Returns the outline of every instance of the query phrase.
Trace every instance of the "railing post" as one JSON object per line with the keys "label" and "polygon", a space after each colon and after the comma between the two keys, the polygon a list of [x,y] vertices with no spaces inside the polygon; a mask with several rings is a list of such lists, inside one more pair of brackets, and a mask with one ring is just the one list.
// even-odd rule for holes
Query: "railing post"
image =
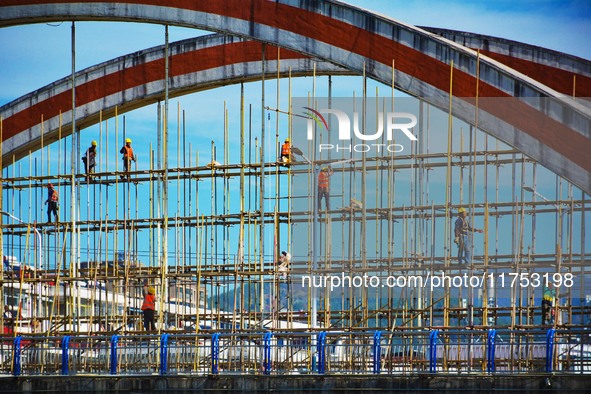
{"label": "railing post", "polygon": [[271,356],[271,343],[272,333],[270,332],[266,332],[268,333],[265,333],[263,341],[264,345],[263,356],[264,356],[263,365],[263,370],[265,375],[270,375],[272,367]]}
{"label": "railing post", "polygon": [[429,341],[429,351],[430,357],[429,364],[430,372],[432,373],[436,373],[437,367],[437,346],[438,330],[434,330],[430,332]]}
{"label": "railing post", "polygon": [[496,339],[496,330],[491,328],[488,332],[487,341],[487,373],[491,373],[495,372],[495,361]]}
{"label": "railing post", "polygon": [[14,340],[13,345],[13,375],[16,376],[20,376],[22,367],[21,366],[21,344],[22,338],[21,336],[17,336]]}
{"label": "railing post", "polygon": [[552,372],[553,368],[553,359],[554,343],[555,329],[550,329],[547,331],[546,338],[546,372]]}
{"label": "railing post", "polygon": [[62,361],[61,374],[64,375],[68,375],[69,373],[69,359],[68,354],[69,348],[70,336],[66,336],[62,339],[61,343],[62,353]]}
{"label": "railing post", "polygon": [[318,358],[317,371],[320,375],[325,373],[325,348],[326,332],[322,332],[318,334],[317,345],[317,350]]}
{"label": "railing post", "polygon": [[220,334],[216,333],[212,335],[211,350],[211,370],[212,374],[219,374],[219,335]]}
{"label": "railing post", "polygon": [[111,337],[110,346],[110,374],[112,375],[116,375],[117,373],[118,361],[117,352],[119,336],[115,334]]}
{"label": "railing post", "polygon": [[374,332],[373,339],[373,374],[380,374],[381,370],[381,336],[382,332],[378,330]]}
{"label": "railing post", "polygon": [[169,334],[163,334],[161,335],[160,346],[160,375],[166,375],[168,371],[168,346]]}

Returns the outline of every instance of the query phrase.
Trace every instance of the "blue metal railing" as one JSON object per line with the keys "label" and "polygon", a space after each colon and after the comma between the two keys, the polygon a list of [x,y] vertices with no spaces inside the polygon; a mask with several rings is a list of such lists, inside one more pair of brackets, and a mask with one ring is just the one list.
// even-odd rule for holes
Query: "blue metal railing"
{"label": "blue metal railing", "polygon": [[434,330],[430,332],[429,339],[429,370],[431,373],[435,373],[437,369],[437,346],[438,330]]}
{"label": "blue metal railing", "polygon": [[377,331],[374,333],[373,340],[373,374],[379,374],[381,371],[381,331]]}
{"label": "blue metal railing", "polygon": [[61,343],[62,355],[61,374],[64,375],[68,375],[69,373],[69,350],[70,336],[66,336],[62,339]]}
{"label": "blue metal railing", "polygon": [[317,343],[317,356],[318,354],[317,372],[320,374],[325,374],[326,368],[326,332],[322,332],[318,334]]}
{"label": "blue metal railing", "polygon": [[21,347],[22,337],[19,336],[14,339],[13,348],[13,375],[16,376],[20,376],[21,374]]}
{"label": "blue metal railing", "polygon": [[487,336],[487,372],[490,373],[495,372],[495,361],[496,339],[496,330],[490,329]]}
{"label": "blue metal railing", "polygon": [[311,373],[326,374],[373,373],[453,373],[463,370],[486,373],[552,373],[563,372],[591,373],[591,348],[588,331],[558,330],[491,330],[436,330],[426,331],[322,332],[316,333],[270,332],[195,334],[130,335],[43,337],[38,336],[9,338],[8,346],[12,346],[12,360],[7,360],[5,372],[16,376],[88,373],[114,375],[158,373],[164,375],[183,373],[200,374],[248,373],[253,374],[292,374]]}
{"label": "blue metal railing", "polygon": [[166,375],[168,371],[168,346],[169,334],[162,334],[160,342],[160,375]]}
{"label": "blue metal railing", "polygon": [[271,356],[271,343],[272,333],[270,332],[266,332],[264,338],[264,357],[263,364],[264,374],[268,376],[271,372],[272,367]]}
{"label": "blue metal railing", "polygon": [[214,374],[219,374],[219,334],[217,333],[213,335],[211,343],[211,373]]}
{"label": "blue metal railing", "polygon": [[119,336],[114,334],[111,338],[110,345],[110,374],[112,375],[116,375],[117,373],[117,365],[118,367],[117,358],[117,351]]}
{"label": "blue metal railing", "polygon": [[546,366],[545,370],[549,373],[552,372],[553,360],[554,342],[555,332],[557,332],[553,329],[551,329],[547,331],[546,338]]}

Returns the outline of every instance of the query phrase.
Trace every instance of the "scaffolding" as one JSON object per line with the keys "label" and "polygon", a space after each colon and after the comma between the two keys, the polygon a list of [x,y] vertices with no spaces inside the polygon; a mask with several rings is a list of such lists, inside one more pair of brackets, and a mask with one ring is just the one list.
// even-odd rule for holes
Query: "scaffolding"
{"label": "scaffolding", "polygon": [[[282,138],[294,136],[293,121],[299,116],[294,108],[291,76],[286,94],[278,88],[272,105],[265,97],[265,79],[261,83],[261,103],[247,105],[244,85],[240,86],[240,114],[231,114],[226,105],[221,109],[222,143],[211,142],[186,127],[188,112],[178,104],[175,117],[169,116],[168,97],[157,105],[156,147],[151,146],[127,173],[119,167],[119,148],[130,135],[125,115],[100,120],[98,128],[88,132],[99,145],[96,171],[88,176],[80,170],[81,130],[52,144],[22,160],[3,167],[2,182],[2,274],[4,291],[0,302],[18,310],[17,327],[50,335],[66,332],[132,332],[140,330],[140,308],[144,283],[157,287],[159,331],[189,329],[198,332],[267,330],[341,331],[449,329],[453,327],[522,329],[540,326],[543,281],[553,281],[559,289],[552,326],[565,328],[588,325],[591,309],[586,236],[588,196],[517,151],[470,124],[451,117],[452,100],[447,113],[420,99],[407,98],[419,121],[413,132],[418,138],[402,152],[370,155],[345,152],[284,163],[278,160]],[[483,228],[483,235],[475,237],[473,265],[459,265],[452,226],[459,207],[469,208],[472,227]],[[347,163],[333,167],[330,210],[317,211],[317,168],[339,161]],[[360,76],[363,94],[352,101],[363,106],[373,99],[375,114],[362,107],[364,123],[377,122],[379,107],[394,107],[394,84],[387,100],[376,93],[369,99],[367,78]],[[52,182],[61,197],[58,221],[45,222],[45,187]],[[325,81],[329,102],[334,83],[346,77],[313,77],[308,103],[317,108],[317,86]],[[361,278],[380,277],[380,285],[330,286],[336,278]],[[482,278],[478,286],[454,286],[452,278]],[[279,256],[284,249],[292,255],[287,272],[279,272]],[[441,286],[405,285],[410,281],[441,279]],[[260,115],[257,131],[252,124],[258,110]],[[382,286],[389,277],[396,286]]]}

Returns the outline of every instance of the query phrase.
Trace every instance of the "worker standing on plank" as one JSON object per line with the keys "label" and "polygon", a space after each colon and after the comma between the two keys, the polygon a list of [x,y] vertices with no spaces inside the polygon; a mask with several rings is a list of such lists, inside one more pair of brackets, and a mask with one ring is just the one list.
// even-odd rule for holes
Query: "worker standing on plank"
{"label": "worker standing on plank", "polygon": [[289,164],[291,161],[292,156],[290,139],[286,138],[281,148],[281,161],[285,164]]}
{"label": "worker standing on plank", "polygon": [[330,210],[329,182],[329,178],[333,175],[334,171],[330,166],[326,167],[323,167],[321,171],[318,176],[318,209],[320,212],[322,203],[322,199],[324,196],[325,200],[326,210]]}
{"label": "worker standing on plank", "polygon": [[47,222],[51,222],[51,213],[55,214],[54,215],[54,219],[57,223],[58,219],[58,193],[50,182],[47,187],[48,189],[48,197],[46,201],[45,200],[45,205],[48,205],[47,214],[48,219]]}
{"label": "worker standing on plank", "polygon": [[[132,142],[130,138],[126,138],[126,144],[121,148],[120,153],[123,154],[122,161],[123,159],[124,172],[128,173],[131,169],[131,163],[132,159],[135,163],[136,159],[131,145]],[[123,179],[126,177],[124,175],[120,175],[121,179]],[[126,176],[129,178],[129,175]]]}
{"label": "worker standing on plank", "polygon": [[458,264],[472,264],[472,238],[469,232],[475,232],[482,233],[482,229],[475,229],[471,227],[467,218],[467,212],[465,208],[462,207],[458,209],[458,217],[455,222],[455,231],[454,229],[455,237],[454,242],[458,247]]}
{"label": "worker standing on plank", "polygon": [[85,169],[85,174],[87,175],[87,179],[90,180],[91,176],[90,174],[94,173],[94,169],[96,164],[96,155],[97,143],[94,139],[89,147],[83,156],[82,159]]}
{"label": "worker standing on plank", "polygon": [[144,329],[147,331],[156,331],[155,320],[155,306],[156,300],[154,287],[145,285],[143,291],[144,289],[144,300],[141,309],[143,311],[144,325]]}

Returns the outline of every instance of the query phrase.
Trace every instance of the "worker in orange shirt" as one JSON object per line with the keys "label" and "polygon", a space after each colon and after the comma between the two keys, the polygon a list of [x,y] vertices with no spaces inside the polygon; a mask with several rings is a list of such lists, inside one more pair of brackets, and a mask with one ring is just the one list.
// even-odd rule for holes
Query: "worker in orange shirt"
{"label": "worker in orange shirt", "polygon": [[48,205],[47,214],[48,219],[47,222],[51,222],[51,214],[54,213],[54,218],[57,223],[58,219],[58,192],[56,191],[51,183],[47,184],[48,193],[48,197],[46,201],[45,200],[45,205]]}
{"label": "worker in orange shirt", "polygon": [[281,148],[281,160],[284,164],[288,164],[291,162],[292,156],[290,139],[286,138]]}
{"label": "worker in orange shirt", "polygon": [[322,208],[321,207],[322,198],[325,197],[326,211],[330,210],[329,182],[329,178],[333,175],[334,171],[330,166],[326,167],[323,167],[321,171],[318,176],[318,208],[319,212]]}
{"label": "worker in orange shirt", "polygon": [[155,321],[155,305],[156,301],[155,292],[155,288],[151,286],[144,285],[144,300],[141,309],[143,312],[143,317],[144,329],[147,331],[156,330]]}
{"label": "worker in orange shirt", "polygon": [[[132,159],[135,163],[136,159],[133,150],[131,146],[131,142],[132,142],[130,138],[126,138],[126,144],[121,148],[120,153],[123,154],[123,158],[122,156],[123,161],[124,171],[128,173],[131,169],[131,163]],[[126,177],[124,175],[120,175],[121,179],[123,179]],[[126,176],[129,178],[129,175]]]}

